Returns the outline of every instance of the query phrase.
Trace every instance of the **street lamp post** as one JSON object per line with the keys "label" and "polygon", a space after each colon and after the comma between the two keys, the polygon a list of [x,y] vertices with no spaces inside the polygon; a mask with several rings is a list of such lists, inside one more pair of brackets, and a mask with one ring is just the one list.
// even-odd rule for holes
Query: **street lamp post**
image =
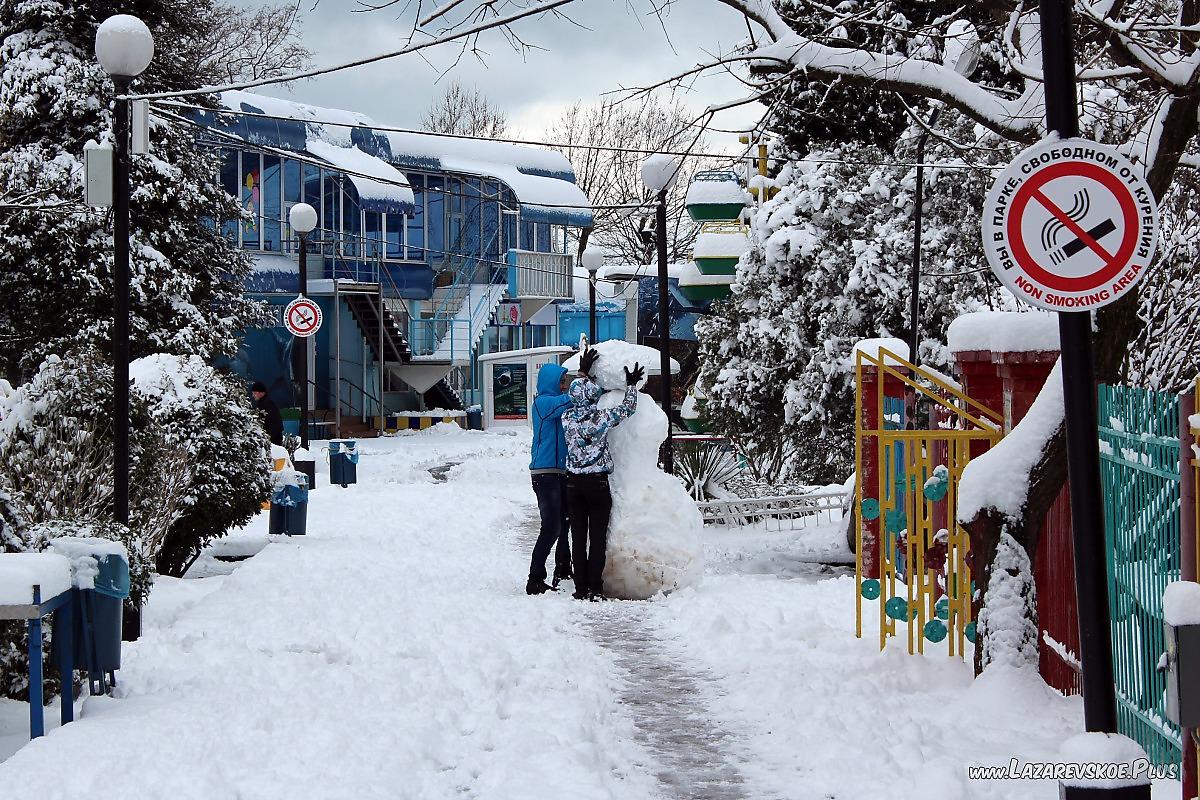
{"label": "street lamp post", "polygon": [[596,280],[599,269],[603,266],[604,260],[603,254],[597,247],[589,246],[581,254],[581,261],[588,273],[589,301],[589,343],[595,344],[597,340]]}
{"label": "street lamp post", "polygon": [[[289,210],[289,222],[292,229],[299,237],[298,271],[299,285],[299,296],[304,297],[307,291],[307,236],[315,229],[318,219],[316,210],[308,203],[297,203]],[[309,418],[310,414],[308,386],[309,382],[308,367],[310,344],[310,337],[302,337],[300,345],[303,349],[298,378],[300,385],[300,418],[299,422],[301,445],[306,450],[309,446]]]}
{"label": "street lamp post", "polygon": [[663,460],[663,470],[669,474],[673,473],[673,437],[671,415],[672,381],[671,377],[669,292],[667,256],[667,227],[666,210],[667,194],[678,174],[679,164],[675,158],[660,154],[648,156],[641,168],[641,177],[644,185],[656,197],[655,234],[657,255],[659,300],[659,326],[661,339],[660,358],[660,377],[662,397],[662,407],[667,416],[667,432]]}
{"label": "street lamp post", "polygon": [[[924,153],[930,130],[935,125],[941,110],[940,104],[933,109],[924,128],[918,137],[916,149],[916,181],[914,203],[914,235],[912,265],[910,272],[910,317],[909,358],[914,365],[920,365],[919,342],[919,326],[920,310],[919,293],[923,219],[924,187]],[[948,27],[943,62],[964,77],[969,77],[978,66],[980,55],[978,35],[973,25],[964,20],[957,20]]]}
{"label": "street lamp post", "polygon": [[[130,262],[129,236],[130,220],[130,102],[127,96],[132,81],[148,67],[154,55],[154,39],[148,27],[138,18],[127,15],[116,15],[108,18],[98,26],[95,38],[95,54],[101,66],[113,80],[115,93],[113,119],[113,307],[112,354],[114,378],[113,413],[114,482],[113,491],[113,513],[116,522],[126,526],[129,521],[129,402]],[[123,639],[137,639],[140,633],[140,609],[127,604],[124,616]]]}

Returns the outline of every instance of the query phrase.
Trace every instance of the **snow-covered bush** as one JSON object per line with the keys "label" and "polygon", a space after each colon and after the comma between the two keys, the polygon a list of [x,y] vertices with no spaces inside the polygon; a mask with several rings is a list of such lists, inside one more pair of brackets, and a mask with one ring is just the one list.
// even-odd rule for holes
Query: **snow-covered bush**
{"label": "snow-covered bush", "polygon": [[166,433],[167,439],[181,449],[190,467],[190,479],[178,497],[178,513],[155,556],[158,573],[180,576],[210,540],[225,535],[231,528],[246,523],[259,509],[269,490],[268,440],[257,412],[251,407],[242,383],[217,372],[197,356],[182,357],[159,354],[139,359],[130,366],[134,392],[148,404],[150,417]]}
{"label": "snow-covered bush", "polygon": [[1000,537],[978,620],[978,627],[982,644],[981,667],[986,668],[993,665],[1037,669],[1039,661],[1038,630],[1036,619],[1036,588],[1030,559],[1024,548],[1006,531]]}

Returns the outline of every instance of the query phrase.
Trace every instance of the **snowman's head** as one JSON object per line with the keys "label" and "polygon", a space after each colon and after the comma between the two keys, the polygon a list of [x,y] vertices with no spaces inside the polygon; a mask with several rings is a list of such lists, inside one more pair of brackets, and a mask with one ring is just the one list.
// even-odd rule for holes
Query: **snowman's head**
{"label": "snowman's head", "polygon": [[594,405],[605,391],[598,384],[585,378],[578,378],[572,382],[568,392],[568,396],[576,407]]}

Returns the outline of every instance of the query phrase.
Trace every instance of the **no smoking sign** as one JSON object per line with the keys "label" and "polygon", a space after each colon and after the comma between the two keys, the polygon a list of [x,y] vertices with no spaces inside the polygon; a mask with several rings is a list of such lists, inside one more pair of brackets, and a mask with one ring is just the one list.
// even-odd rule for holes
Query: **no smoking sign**
{"label": "no smoking sign", "polygon": [[994,273],[1019,298],[1050,311],[1085,311],[1105,306],[1131,290],[1152,262],[1157,244],[1157,207],[1152,193],[1136,166],[1106,146],[1082,139],[1045,141],[1022,152],[998,177],[986,198],[982,228],[986,256]]}
{"label": "no smoking sign", "polygon": [[322,313],[318,305],[308,297],[299,296],[286,307],[284,314],[284,324],[288,331],[299,337],[309,337],[315,334],[321,326],[322,320]]}

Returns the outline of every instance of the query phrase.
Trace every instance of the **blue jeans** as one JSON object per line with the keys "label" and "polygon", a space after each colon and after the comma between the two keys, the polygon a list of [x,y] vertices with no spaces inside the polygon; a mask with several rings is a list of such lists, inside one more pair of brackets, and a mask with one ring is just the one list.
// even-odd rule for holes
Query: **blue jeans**
{"label": "blue jeans", "polygon": [[551,548],[555,547],[555,564],[560,573],[570,567],[571,560],[566,500],[566,474],[540,473],[532,475],[532,485],[537,498],[541,522],[539,534],[534,547],[529,575],[531,579],[544,581],[547,576],[546,564]]}

